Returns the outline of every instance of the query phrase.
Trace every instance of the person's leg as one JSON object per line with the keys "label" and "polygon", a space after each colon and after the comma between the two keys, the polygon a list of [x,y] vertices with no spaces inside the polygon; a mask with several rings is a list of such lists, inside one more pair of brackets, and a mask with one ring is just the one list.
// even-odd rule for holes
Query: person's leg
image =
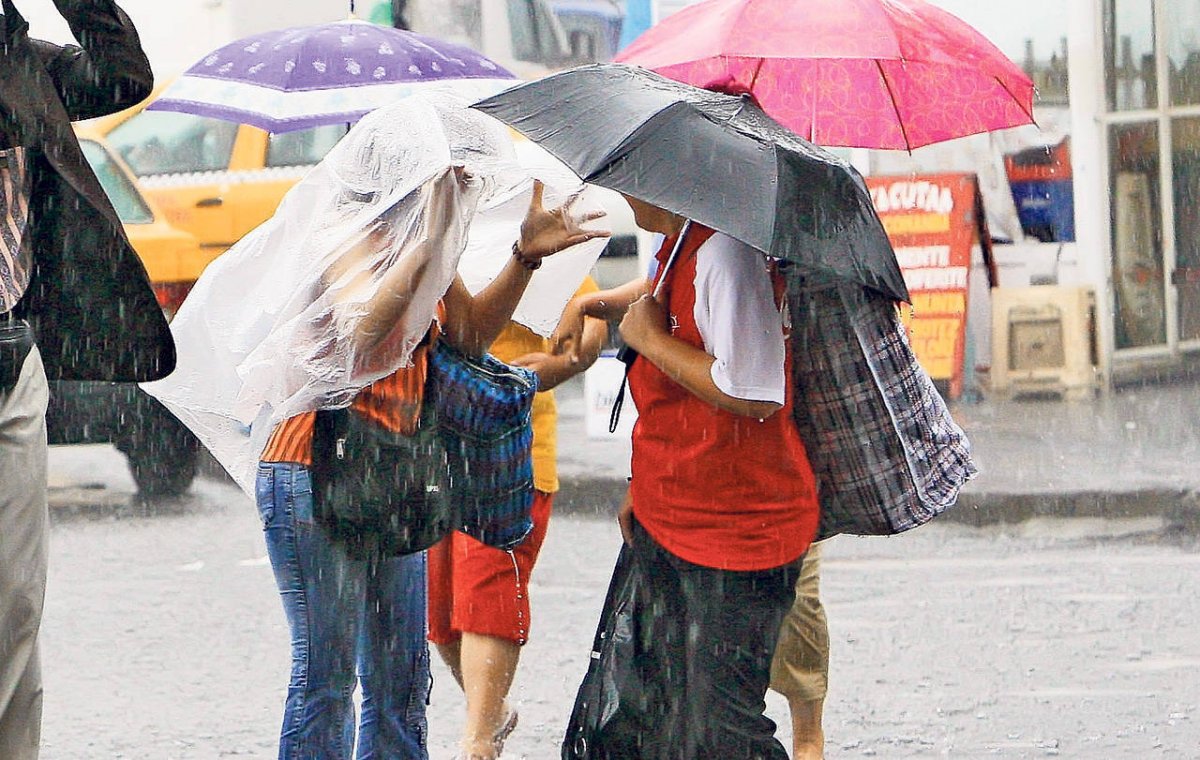
{"label": "person's leg", "polygon": [[498,756],[500,749],[496,744],[508,735],[504,730],[506,722],[512,720],[506,701],[519,661],[520,646],[512,641],[496,637],[464,632],[461,641],[462,682],[467,704],[467,714],[462,745],[467,758],[489,760]]}
{"label": "person's leg", "polygon": [[822,760],[824,747],[823,721],[823,699],[807,700],[793,698],[788,700],[791,722],[793,730],[793,760]]}
{"label": "person's leg", "polygon": [[46,583],[48,544],[46,481],[47,455],[45,413],[49,393],[40,357],[35,348],[27,357],[18,383],[6,392],[0,392],[0,758],[7,760],[32,760],[38,756],[42,707],[42,688],[37,644]]}
{"label": "person's leg", "polygon": [[395,758],[422,760],[428,757],[426,708],[431,686],[429,655],[426,639],[426,557],[424,552],[406,556],[384,558],[374,562],[367,572],[368,582],[367,602],[359,653],[358,671],[362,689],[362,710],[357,757],[361,760],[388,760]]}
{"label": "person's leg", "polygon": [[314,523],[311,478],[307,468],[293,464],[260,464],[255,493],[268,550],[291,633],[292,665],[280,738],[279,760],[350,757],[354,742],[354,711],[352,696],[355,684],[356,643],[365,597],[366,562],[352,559]]}
{"label": "person's leg", "polygon": [[799,568],[794,564],[766,571],[748,572],[723,571],[692,565],[672,557],[680,577],[680,590],[686,602],[687,637],[684,656],[677,666],[686,668],[687,698],[679,700],[681,712],[677,736],[686,744],[681,758],[737,757],[758,760],[787,760],[787,753],[775,736],[775,725],[765,714],[765,695],[769,685],[770,666],[781,622],[792,601]]}
{"label": "person's leg", "polygon": [[814,544],[805,556],[800,576],[795,586],[795,600],[783,622],[771,669],[771,688],[785,696],[789,704],[793,733],[793,757],[797,760],[819,760],[823,757],[824,737],[822,725],[823,706],[828,683],[829,639],[826,617],[819,596],[820,544]]}
{"label": "person's leg", "polygon": [[519,663],[520,649],[528,638],[530,621],[528,582],[546,534],[552,508],[553,494],[536,491],[532,507],[533,528],[526,540],[509,552],[489,547],[463,534],[455,534],[450,555],[453,583],[451,628],[459,637],[439,647],[439,651],[457,677],[466,697],[467,712],[462,745],[466,756],[490,760],[500,753],[504,740],[515,726],[516,715],[506,702]]}

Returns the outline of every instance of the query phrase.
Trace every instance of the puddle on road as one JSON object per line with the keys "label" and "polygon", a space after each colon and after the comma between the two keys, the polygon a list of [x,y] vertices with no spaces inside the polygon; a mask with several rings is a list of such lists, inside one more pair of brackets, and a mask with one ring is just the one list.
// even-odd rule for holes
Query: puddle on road
{"label": "puddle on road", "polygon": [[52,517],[71,516],[98,510],[109,512],[126,508],[135,494],[133,490],[122,490],[109,488],[103,484],[88,483],[82,485],[74,484],[67,486],[51,486],[47,491],[48,504]]}

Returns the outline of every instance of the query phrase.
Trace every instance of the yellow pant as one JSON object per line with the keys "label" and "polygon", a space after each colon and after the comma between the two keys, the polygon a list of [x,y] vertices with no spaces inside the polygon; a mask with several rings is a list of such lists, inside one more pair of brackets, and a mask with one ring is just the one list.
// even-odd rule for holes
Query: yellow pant
{"label": "yellow pant", "polygon": [[772,663],[770,687],[788,698],[809,701],[825,699],[828,683],[829,637],[825,612],[819,598],[820,544],[813,544],[804,557],[800,574],[795,587],[795,601],[783,621]]}

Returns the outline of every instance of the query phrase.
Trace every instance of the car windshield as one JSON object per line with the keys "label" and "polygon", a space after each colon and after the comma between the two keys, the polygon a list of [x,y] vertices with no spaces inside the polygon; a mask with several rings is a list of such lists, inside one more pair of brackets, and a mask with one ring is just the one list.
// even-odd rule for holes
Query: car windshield
{"label": "car windshield", "polygon": [[153,214],[142,198],[138,191],[123,170],[100,144],[91,140],[81,140],[80,145],[86,158],[115,209],[121,222],[125,224],[148,224],[154,222]]}
{"label": "car windshield", "polygon": [[143,111],[113,129],[107,136],[106,140],[128,165],[136,176],[190,173],[227,170],[238,128],[237,123],[187,114],[161,111]]}

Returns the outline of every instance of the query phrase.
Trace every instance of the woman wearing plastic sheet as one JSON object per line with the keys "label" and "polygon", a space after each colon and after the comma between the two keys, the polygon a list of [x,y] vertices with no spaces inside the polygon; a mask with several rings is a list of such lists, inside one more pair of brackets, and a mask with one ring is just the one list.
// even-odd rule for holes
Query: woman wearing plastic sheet
{"label": "woman wearing plastic sheet", "polygon": [[[639,414],[633,434],[632,480],[619,517],[636,593],[632,600],[633,650],[624,650],[637,677],[615,679],[616,695],[606,695],[605,725],[588,727],[591,745],[580,755],[569,730],[564,757],[694,760],[722,758],[786,760],[788,754],[774,736],[775,724],[763,714],[773,653],[783,617],[792,604],[800,562],[817,530],[816,482],[791,414],[782,284],[763,255],[732,238],[627,196],[639,226],[667,236],[658,256],[662,288],[657,299],[645,279],[581,298],[560,323],[558,344],[573,351],[582,317],[621,318],[621,336],[638,354],[628,373],[629,388]],[[663,266],[678,242],[672,266]]]}
{"label": "woman wearing plastic sheet", "polygon": [[[244,487],[252,482],[292,640],[292,665],[281,731],[279,758],[350,758],[355,746],[354,688],[361,685],[362,710],[357,729],[357,757],[427,758],[425,708],[430,686],[425,624],[426,572],[424,553],[395,557],[349,551],[314,518],[312,474],[315,411],[347,406],[388,430],[411,434],[419,424],[429,348],[440,339],[469,354],[481,354],[506,324],[542,258],[607,233],[579,228],[597,215],[543,207],[543,186],[520,174],[520,187],[512,184],[511,144],[502,126],[464,108],[413,99],[371,113],[287,196],[274,217],[214,264],[218,270],[202,280],[187,301],[205,304],[203,316],[182,309],[177,319],[185,356],[173,384],[150,388],[193,428]],[[512,254],[490,285],[472,295],[455,272],[473,219],[499,194],[511,200],[515,191],[530,197],[517,240],[502,241]],[[254,420],[249,440],[230,440],[228,417]],[[222,410],[220,381],[224,377],[237,402]],[[213,372],[205,363],[227,363],[234,372]],[[188,350],[207,341],[218,344],[206,353]],[[253,451],[257,466],[244,467],[245,451]],[[221,285],[236,285],[235,297],[217,291]]]}

